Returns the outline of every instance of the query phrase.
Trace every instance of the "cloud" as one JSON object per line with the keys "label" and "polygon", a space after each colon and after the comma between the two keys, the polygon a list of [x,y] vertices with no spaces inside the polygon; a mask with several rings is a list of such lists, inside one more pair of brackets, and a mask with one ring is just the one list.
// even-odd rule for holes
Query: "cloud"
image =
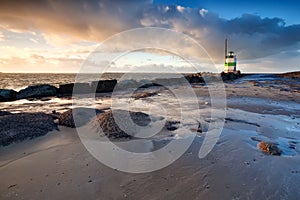
{"label": "cloud", "polygon": [[[205,48],[216,63],[222,63],[224,55],[224,39],[229,38],[229,48],[237,53],[239,60],[246,60],[268,58],[279,54],[284,51],[288,51],[290,55],[300,49],[300,25],[285,25],[284,20],[279,18],[263,18],[257,15],[247,14],[231,19],[220,18],[218,14],[203,8],[190,8],[177,5],[162,5],[154,4],[152,0],[125,0],[77,1],[68,0],[64,1],[45,0],[43,1],[29,1],[23,4],[16,0],[2,0],[0,3],[0,23],[3,29],[19,32],[34,31],[40,32],[47,44],[54,47],[61,46],[66,47],[71,44],[76,45],[83,41],[101,42],[112,35],[132,28],[147,27],[163,27],[182,32],[190,36]],[[197,57],[197,52],[190,52],[185,42],[172,39],[165,38],[174,49],[182,47],[182,51]],[[125,48],[128,44],[125,37],[119,43],[121,47],[122,41]],[[0,40],[6,40],[0,33]],[[148,40],[151,40],[151,35],[149,35]]]}
{"label": "cloud", "polygon": [[183,13],[185,9],[185,8],[179,5],[177,7],[176,5],[176,10],[177,8],[178,12]]}
{"label": "cloud", "polygon": [[82,64],[89,54],[96,46],[88,46],[72,45],[72,48],[68,49],[55,49],[55,51],[51,50],[36,48],[21,48],[10,46],[6,46],[2,45],[0,48],[0,52],[2,52],[0,55],[0,72],[13,72],[22,72],[57,72],[61,73],[66,72],[75,72],[79,70]]}
{"label": "cloud", "polygon": [[4,41],[5,37],[3,33],[1,31],[0,34],[0,42],[3,41]]}
{"label": "cloud", "polygon": [[91,40],[100,41],[106,38],[112,34],[130,28],[138,26],[138,15],[142,12],[141,7],[151,3],[152,2],[147,0],[145,1],[136,0],[124,1],[120,0],[114,1],[107,0],[97,1],[73,1],[69,0],[65,1],[54,1],[50,0],[38,1],[29,1],[23,4],[15,0],[9,1],[0,1],[0,20],[3,27],[10,30],[19,30],[23,31],[35,29],[40,30],[44,33],[45,37],[50,36],[49,43],[53,37],[55,42],[59,39],[52,35],[61,35],[63,39],[75,38],[79,38]]}
{"label": "cloud", "polygon": [[295,25],[285,26],[284,20],[279,18],[261,18],[260,16],[249,14],[245,14],[236,18],[228,20],[221,18],[216,14],[211,12],[207,12],[204,9],[200,10],[188,8],[182,13],[171,7],[168,12],[162,13],[161,14],[159,6],[155,9],[145,10],[141,23],[146,26],[152,26],[167,27],[187,34],[195,39],[208,50],[216,62],[222,61],[224,50],[224,42],[225,38],[229,38],[229,47],[238,53],[240,59],[255,59],[279,53],[284,50],[289,49],[299,49],[300,35],[300,25]]}
{"label": "cloud", "polygon": [[200,15],[203,17],[208,11],[208,10],[202,8],[202,9],[199,10]]}

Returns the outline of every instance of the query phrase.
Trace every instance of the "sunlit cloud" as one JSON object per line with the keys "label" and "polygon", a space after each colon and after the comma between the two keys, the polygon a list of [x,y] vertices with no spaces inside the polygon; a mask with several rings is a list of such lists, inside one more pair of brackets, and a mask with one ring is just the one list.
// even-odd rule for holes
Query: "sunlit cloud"
{"label": "sunlit cloud", "polygon": [[[285,25],[283,18],[267,18],[252,14],[246,14],[230,19],[221,18],[218,14],[204,8],[195,8],[178,5],[155,4],[150,0],[142,1],[138,0],[124,1],[120,0],[114,1],[105,0],[97,1],[29,1],[23,4],[18,1],[12,0],[10,1],[2,1],[0,5],[0,38],[2,55],[0,55],[0,72],[9,69],[21,69],[17,66],[22,64],[32,71],[38,69],[67,71],[79,69],[81,62],[102,42],[117,33],[134,28],[151,27],[159,27],[171,29],[185,34],[191,37],[205,49],[216,64],[222,66],[224,54],[224,39],[229,38],[229,47],[237,53],[239,61],[243,70],[247,71],[263,69],[269,71],[284,70],[274,62],[273,66],[264,62],[264,58],[276,60],[276,55],[281,55],[282,52],[288,52],[287,58],[299,63],[299,55],[292,54],[300,49],[300,25]],[[179,41],[173,38],[165,37],[166,42],[175,52],[180,50],[190,60],[196,60],[204,65],[208,63],[206,56],[201,55],[189,48],[189,44],[185,41]],[[112,46],[109,50],[122,51],[135,43],[128,43],[127,38],[120,38],[117,44]],[[163,37],[163,35],[148,35],[147,40],[155,45],[156,40],[150,38]],[[259,60],[254,69],[246,66],[250,64],[249,60]],[[166,56],[157,50],[157,55]],[[284,63],[290,63],[283,57]],[[137,36],[137,41],[144,36]],[[292,64],[287,67],[293,68]],[[152,63],[158,65],[160,63]]]}
{"label": "sunlit cloud", "polygon": [[3,33],[1,31],[0,34],[0,42],[3,41],[4,41],[5,37]]}

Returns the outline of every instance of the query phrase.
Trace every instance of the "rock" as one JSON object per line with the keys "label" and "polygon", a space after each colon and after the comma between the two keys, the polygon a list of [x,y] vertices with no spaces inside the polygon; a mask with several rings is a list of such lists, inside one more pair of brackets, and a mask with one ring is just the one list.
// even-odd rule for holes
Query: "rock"
{"label": "rock", "polygon": [[260,150],[270,155],[276,155],[280,156],[282,152],[275,144],[262,141],[263,142],[258,143],[258,145],[257,145]]}
{"label": "rock", "polygon": [[201,133],[203,132],[201,123],[199,121],[198,123],[198,127],[196,131],[196,132]]}
{"label": "rock", "polygon": [[[73,108],[75,109],[71,109],[65,112],[60,114],[58,117],[58,124],[64,126],[70,127],[73,128],[82,126],[86,124],[94,117],[98,114],[102,112],[101,110],[97,110],[90,108]],[[74,116],[72,115],[76,115],[76,123],[75,125]]]}
{"label": "rock", "polygon": [[123,80],[119,82],[118,81],[117,89],[123,89],[134,88],[138,88],[139,84],[136,80],[132,80],[132,79],[130,80]]}
{"label": "rock", "polygon": [[179,128],[180,121],[166,121],[165,126],[167,130],[172,131],[173,131]]}
{"label": "rock", "polygon": [[181,85],[185,85],[187,83],[187,79],[186,81],[183,76],[182,78],[178,77],[179,78],[175,77],[177,78],[158,78],[154,80],[153,79],[153,83],[158,85],[165,86]]}
{"label": "rock", "polygon": [[107,80],[93,81],[91,84],[92,92],[98,93],[105,92],[112,92],[114,89],[117,83],[117,80],[113,79],[114,80]]}
{"label": "rock", "polygon": [[8,101],[15,100],[16,98],[16,96],[17,92],[13,90],[9,89],[0,89],[0,102],[3,101]]}
{"label": "rock", "polygon": [[190,74],[185,76],[185,77],[189,83],[205,83],[204,79],[203,78],[200,73],[196,73],[198,74]]}
{"label": "rock", "polygon": [[276,74],[277,77],[292,78],[300,78],[300,71],[294,71],[296,72],[291,72],[280,74]]}
{"label": "rock", "polygon": [[[136,127],[129,125],[128,120],[126,114],[129,112],[131,118],[134,123],[139,126],[147,126],[151,121],[150,116],[147,114],[140,112],[135,112],[123,110],[116,110],[112,111],[110,110],[97,116],[92,123],[92,125],[96,128],[98,132],[100,131],[105,135],[110,138],[130,138],[135,135]],[[121,124],[122,128],[121,130],[118,125],[115,121],[114,117],[118,117],[118,122]],[[116,115],[118,116],[113,116]]]}
{"label": "rock", "polygon": [[162,86],[160,85],[155,83],[150,80],[144,79],[142,80],[141,80],[138,82],[139,88],[148,88],[156,86]]}
{"label": "rock", "polygon": [[232,72],[226,73],[222,72],[221,75],[223,81],[232,81],[242,77],[241,73],[239,72],[241,71],[235,71],[237,72]]}
{"label": "rock", "polygon": [[218,81],[222,80],[220,75],[219,74],[209,73],[202,73],[201,75],[204,80],[206,83]]}
{"label": "rock", "polygon": [[26,88],[21,90],[16,94],[16,98],[19,99],[30,98],[43,97],[56,96],[57,92],[57,88],[51,85],[43,84],[44,85],[40,85],[30,86]]}
{"label": "rock", "polygon": [[68,84],[65,84],[59,85],[58,94],[58,96],[70,96],[74,93],[75,94],[82,94],[91,93],[92,91],[89,83],[72,83]]}
{"label": "rock", "polygon": [[17,114],[12,114],[4,115],[0,116],[0,145],[8,145],[14,142],[18,142],[26,139],[30,139],[47,134],[50,131],[57,129],[57,125],[54,122],[52,116],[44,113],[19,113]]}
{"label": "rock", "polygon": [[13,114],[7,111],[0,111],[0,116],[9,115]]}

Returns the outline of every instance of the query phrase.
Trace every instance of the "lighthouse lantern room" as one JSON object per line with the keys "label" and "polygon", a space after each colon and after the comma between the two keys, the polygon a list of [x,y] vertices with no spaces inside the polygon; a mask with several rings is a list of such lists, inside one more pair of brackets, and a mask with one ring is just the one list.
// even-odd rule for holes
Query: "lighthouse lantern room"
{"label": "lighthouse lantern room", "polygon": [[225,65],[224,72],[227,73],[235,73],[236,71],[236,67],[237,61],[236,56],[233,51],[231,51],[227,53],[227,38],[225,41]]}

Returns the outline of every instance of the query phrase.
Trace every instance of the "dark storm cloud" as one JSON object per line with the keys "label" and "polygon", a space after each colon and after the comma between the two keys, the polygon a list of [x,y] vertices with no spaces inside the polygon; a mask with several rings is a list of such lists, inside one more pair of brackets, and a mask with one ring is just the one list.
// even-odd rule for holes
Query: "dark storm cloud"
{"label": "dark storm cloud", "polygon": [[223,55],[223,46],[225,37],[229,39],[229,46],[234,50],[238,52],[240,58],[245,59],[258,58],[278,53],[284,50],[290,49],[299,50],[300,32],[300,25],[295,25],[285,26],[284,20],[279,18],[262,18],[256,15],[246,14],[230,20],[220,18],[217,14],[209,12],[201,15],[199,9],[186,8],[181,12],[174,6],[169,6],[169,10],[165,12],[161,12],[161,8],[157,7],[154,9],[152,8],[144,12],[144,17],[141,21],[144,26],[160,26],[169,27],[188,34],[199,41],[214,57],[219,57]]}
{"label": "dark storm cloud", "polygon": [[44,1],[19,1],[11,0],[9,1],[0,1],[0,22],[4,28],[8,29],[27,30],[37,30],[42,32],[46,38],[49,35],[69,35],[84,40],[101,41],[113,34],[128,29],[140,27],[155,26],[169,28],[185,33],[191,36],[207,49],[216,62],[221,61],[223,57],[223,49],[224,39],[228,37],[230,48],[236,51],[241,59],[248,59],[259,58],[276,54],[286,50],[295,51],[299,50],[300,32],[300,25],[292,25],[286,26],[283,19],[277,18],[262,18],[256,15],[246,14],[236,18],[228,20],[221,18],[215,13],[195,8],[185,8],[174,5],[159,5],[155,4],[151,1],[133,0],[126,1],[122,0],[112,1],[113,0],[91,1],[56,1],[52,0]]}

